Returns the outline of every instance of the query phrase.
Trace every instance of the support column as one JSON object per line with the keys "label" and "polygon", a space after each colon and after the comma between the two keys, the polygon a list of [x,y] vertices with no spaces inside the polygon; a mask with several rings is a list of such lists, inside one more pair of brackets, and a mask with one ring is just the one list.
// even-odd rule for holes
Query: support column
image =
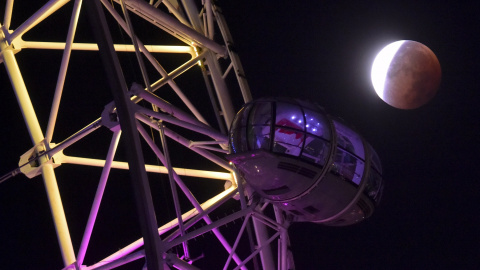
{"label": "support column", "polygon": [[[25,84],[19,68],[12,48],[5,39],[4,33],[0,29],[0,49],[3,57],[3,61],[19,104],[26,125],[33,145],[39,145],[44,139],[35,111],[32,104]],[[43,164],[49,160],[45,157],[40,159],[40,166],[42,166],[42,174],[55,226],[64,264],[66,266],[73,264],[76,260],[64,211],[54,171],[51,164]],[[37,154],[41,149],[37,149]]]}
{"label": "support column", "polygon": [[147,267],[150,270],[160,270],[164,269],[164,263],[163,254],[165,250],[164,245],[158,234],[156,218],[149,184],[145,168],[144,158],[142,152],[140,138],[136,126],[135,111],[127,92],[128,91],[124,77],[113,44],[104,13],[99,1],[93,0],[87,0],[85,2],[92,30],[97,41],[107,80],[112,92],[122,131],[123,145],[126,151],[134,198],[141,230],[144,241],[145,252]]}

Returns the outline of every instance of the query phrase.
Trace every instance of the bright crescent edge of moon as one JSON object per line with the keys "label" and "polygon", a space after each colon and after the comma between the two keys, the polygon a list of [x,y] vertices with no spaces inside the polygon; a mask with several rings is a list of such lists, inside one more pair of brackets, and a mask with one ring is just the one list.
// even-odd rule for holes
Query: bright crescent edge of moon
{"label": "bright crescent edge of moon", "polygon": [[406,40],[402,40],[391,43],[383,48],[376,56],[372,66],[371,74],[371,78],[373,86],[378,96],[383,100],[384,87],[387,74],[390,65],[395,55],[401,46]]}

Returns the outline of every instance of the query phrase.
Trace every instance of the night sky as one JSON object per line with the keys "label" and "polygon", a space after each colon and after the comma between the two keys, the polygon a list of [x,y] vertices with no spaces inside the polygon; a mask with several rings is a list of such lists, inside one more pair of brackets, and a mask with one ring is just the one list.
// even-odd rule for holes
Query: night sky
{"label": "night sky", "polygon": [[[370,219],[351,227],[329,227],[308,223],[295,223],[289,228],[296,269],[480,269],[479,196],[480,110],[478,106],[480,99],[478,73],[480,69],[480,55],[478,51],[478,13],[473,4],[418,1],[222,1],[218,3],[223,10],[243,65],[254,98],[269,96],[283,96],[307,99],[318,102],[331,114],[342,118],[356,128],[376,150],[382,162],[385,188],[381,204]],[[62,269],[61,261],[42,181],[19,176],[0,184],[0,269]],[[387,105],[375,94],[370,79],[370,71],[375,55],[386,45],[397,40],[415,40],[428,46],[438,57],[442,70],[442,81],[436,96],[425,106],[412,110],[400,110]],[[6,173],[17,165],[19,156],[30,148],[31,144],[3,66],[0,73],[2,96],[0,111],[2,115],[0,174]],[[44,98],[41,90],[55,88],[43,75],[62,57],[58,52],[54,59],[37,58],[34,51],[25,50],[17,54],[21,68],[25,67],[30,73],[25,75],[26,83],[32,85],[34,105],[47,113],[51,97]],[[72,96],[62,123],[81,123],[82,127],[92,121],[111,97],[101,93],[98,101],[76,102],[88,88],[99,83],[85,76],[76,96]],[[68,199],[80,201],[92,199],[95,182],[78,183],[90,172],[76,169],[73,176],[62,171],[65,177],[77,177],[76,186],[64,186]],[[68,222],[82,225],[88,215],[88,203],[66,203]],[[92,103],[100,106],[86,120],[76,115],[75,107]],[[67,125],[56,140],[75,131],[79,125]],[[114,198],[119,195],[112,192],[105,195]],[[99,250],[102,243],[100,238],[96,243]],[[44,122],[49,113],[41,115]],[[98,59],[89,59],[90,65]]]}
{"label": "night sky", "polygon": [[[335,228],[311,224],[295,224],[290,228],[297,269],[478,269],[480,265],[479,211],[478,154],[480,149],[478,104],[480,97],[477,76],[480,57],[476,49],[478,29],[472,6],[467,4],[432,3],[419,1],[293,1],[278,3],[266,1],[251,3],[231,1],[226,13],[246,70],[254,97],[281,95],[311,99],[323,105],[330,114],[340,116],[359,130],[378,152],[384,168],[385,192],[380,207],[369,220],[355,226]],[[377,97],[370,82],[370,69],[375,56],[381,48],[396,40],[413,40],[426,44],[437,56],[442,68],[442,81],[437,95],[431,102],[420,108],[408,111],[392,108]]]}

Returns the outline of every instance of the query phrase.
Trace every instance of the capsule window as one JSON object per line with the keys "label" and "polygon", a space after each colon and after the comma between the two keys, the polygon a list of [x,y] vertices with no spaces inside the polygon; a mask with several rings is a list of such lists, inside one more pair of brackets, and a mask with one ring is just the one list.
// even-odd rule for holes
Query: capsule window
{"label": "capsule window", "polygon": [[337,134],[337,142],[338,146],[353,154],[357,156],[363,160],[365,160],[364,148],[362,138],[355,132],[351,129],[345,125],[335,120],[334,119],[334,123]]}
{"label": "capsule window", "polygon": [[276,126],[275,129],[273,152],[282,153],[295,156],[299,156],[300,155],[305,137],[304,133],[296,130],[284,127],[280,127]]}
{"label": "capsule window", "polygon": [[243,127],[232,131],[230,134],[230,146],[233,153],[239,153],[243,152],[248,151],[246,135],[247,135],[246,129],[247,128]]}
{"label": "capsule window", "polygon": [[301,131],[305,131],[305,122],[304,115],[302,111],[299,106],[293,104],[287,103],[282,103],[278,102],[276,106],[276,115],[275,126],[283,127],[287,127],[293,129]]}
{"label": "capsule window", "polygon": [[271,125],[272,117],[272,106],[270,102],[260,102],[255,104],[250,113],[249,125],[257,126],[260,125]]}
{"label": "capsule window", "polygon": [[328,157],[330,147],[330,143],[329,143],[322,139],[314,136],[307,135],[301,158],[305,160],[324,166]]}
{"label": "capsule window", "polygon": [[350,180],[357,185],[359,185],[361,180],[364,173],[365,166],[364,165],[364,161],[353,155],[349,152],[341,148],[337,148],[334,161],[334,165],[332,168],[332,173],[339,175],[348,180]]}
{"label": "capsule window", "polygon": [[306,132],[317,136],[320,137],[330,140],[330,131],[328,123],[324,116],[317,112],[308,109],[304,109],[305,123]]}
{"label": "capsule window", "polygon": [[254,127],[249,127],[248,137],[249,147],[250,150],[261,149],[269,150],[270,148],[270,126],[252,126]]}

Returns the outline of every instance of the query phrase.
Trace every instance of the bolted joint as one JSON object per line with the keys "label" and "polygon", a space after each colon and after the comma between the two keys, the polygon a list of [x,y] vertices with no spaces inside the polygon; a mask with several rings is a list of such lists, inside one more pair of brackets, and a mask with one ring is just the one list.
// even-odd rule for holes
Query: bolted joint
{"label": "bolted joint", "polygon": [[115,106],[114,102],[112,101],[105,106],[103,111],[101,115],[101,121],[102,125],[108,128],[113,132],[120,130],[120,124],[117,112]]}
{"label": "bolted joint", "polygon": [[3,55],[4,51],[11,50],[15,54],[19,52],[23,48],[23,44],[24,42],[21,38],[21,37],[16,38],[13,42],[10,39],[10,35],[13,31],[12,30],[8,30],[5,26],[0,24],[0,63],[3,63]]}
{"label": "bolted joint", "polygon": [[145,88],[139,84],[134,82],[133,82],[128,92],[129,92],[130,95],[133,95],[138,96],[141,92],[145,91]]}
{"label": "bolted joint", "polygon": [[53,168],[55,168],[61,165],[60,163],[53,163],[53,159],[49,159],[45,153],[47,150],[44,140],[33,147],[21,156],[18,164],[21,172],[29,178],[32,178],[40,174],[41,174],[41,168],[46,164],[52,164]]}

